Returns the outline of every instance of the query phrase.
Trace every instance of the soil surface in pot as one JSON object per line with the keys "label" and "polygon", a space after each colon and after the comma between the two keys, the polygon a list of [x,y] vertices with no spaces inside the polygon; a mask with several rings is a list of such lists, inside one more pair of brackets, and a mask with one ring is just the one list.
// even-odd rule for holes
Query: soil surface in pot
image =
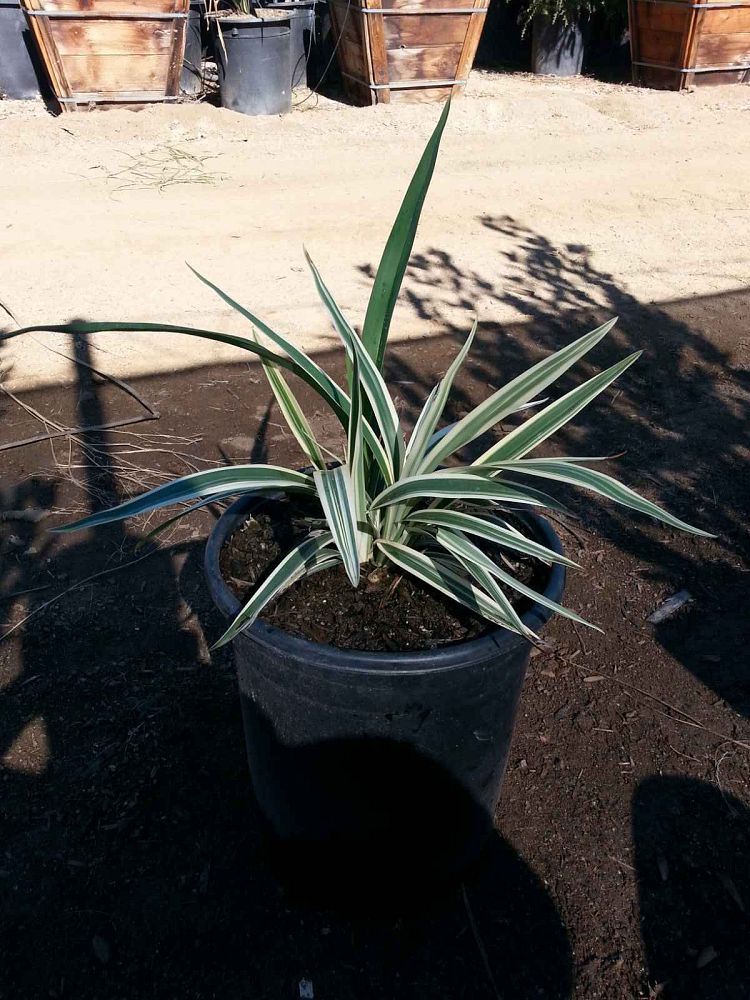
{"label": "soil surface in pot", "polygon": [[[401,651],[430,648],[473,638],[487,631],[488,624],[469,610],[414,579],[385,568],[372,577],[374,566],[364,566],[359,587],[353,588],[340,565],[302,579],[269,604],[261,615],[263,620],[288,633],[340,648],[377,651]],[[262,513],[250,519],[227,539],[220,554],[220,566],[224,580],[242,602],[248,599],[263,576],[308,530],[291,505],[275,504],[272,513]],[[513,572],[525,583],[543,587],[545,568],[532,558],[510,559]],[[505,592],[521,613],[529,604],[527,599],[509,589]]]}

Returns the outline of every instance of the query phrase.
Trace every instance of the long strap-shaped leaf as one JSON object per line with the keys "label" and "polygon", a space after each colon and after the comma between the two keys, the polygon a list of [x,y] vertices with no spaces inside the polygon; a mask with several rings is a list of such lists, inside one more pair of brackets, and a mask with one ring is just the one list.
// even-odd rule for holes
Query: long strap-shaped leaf
{"label": "long strap-shaped leaf", "polygon": [[361,382],[372,408],[377,426],[380,430],[392,466],[394,479],[400,474],[404,451],[404,442],[397,412],[383,377],[357,335],[348,323],[326,286],[317,268],[306,250],[306,258],[312,273],[318,293],[332,320],[333,324],[343,343],[350,361],[356,355],[358,359]]}
{"label": "long strap-shaped leaf", "polygon": [[[515,631],[532,641],[538,641],[538,636],[524,624],[507,596],[490,573],[484,566],[460,553],[460,546],[455,546],[453,550],[449,549],[444,540],[440,536],[442,532],[438,531],[438,540],[461,566],[502,610],[512,624]],[[445,532],[447,536],[453,533]],[[436,558],[436,561],[443,561]]]}
{"label": "long strap-shaped leaf", "polygon": [[[362,433],[363,416],[362,411],[362,398],[358,359],[356,355],[352,358],[352,379],[351,412],[349,422],[347,448],[347,466],[353,489],[355,522],[357,526],[357,551],[359,564],[367,562],[371,554],[373,533],[368,520],[368,499],[366,487],[366,465],[364,443]],[[380,515],[374,515],[378,521]]]}
{"label": "long strap-shaped leaf", "polygon": [[[347,428],[351,402],[347,395],[324,370],[290,340],[278,333],[207,278],[188,265],[198,279],[213,291],[227,304],[250,322],[274,343],[285,351],[291,363],[282,364],[276,356],[272,360],[276,363],[291,370],[324,397],[339,418],[344,427]],[[393,479],[385,451],[368,421],[363,420],[363,432],[368,444],[387,482]]]}
{"label": "long strap-shaped leaf", "polygon": [[475,535],[503,547],[530,555],[547,563],[556,563],[576,569],[579,565],[564,556],[514,530],[504,527],[495,521],[458,511],[427,508],[429,509],[416,511],[407,516],[404,522],[408,525],[413,523],[438,528],[443,527]]}
{"label": "long strap-shaped leaf", "polygon": [[422,475],[404,479],[382,491],[371,503],[371,507],[375,509],[390,504],[400,503],[409,500],[429,498],[487,499],[534,505],[539,505],[539,501],[511,485],[496,482],[489,477],[483,477],[475,474],[446,470],[428,475]]}
{"label": "long strap-shaped leaf", "polygon": [[468,607],[477,614],[515,632],[516,630],[512,622],[497,604],[469,580],[461,576],[449,567],[424,553],[405,545],[380,539],[376,543],[390,561],[409,574],[422,580],[455,601]]}
{"label": "long strap-shaped leaf", "polygon": [[263,581],[240,611],[230,626],[211,648],[216,649],[224,645],[237,635],[243,628],[252,624],[263,609],[270,601],[302,577],[335,565],[340,562],[339,556],[328,548],[333,540],[330,532],[321,532],[308,535],[305,539],[288,553]]}
{"label": "long strap-shaped leaf", "polygon": [[408,476],[419,472],[427,448],[437,425],[441,418],[456,376],[470,349],[476,334],[478,324],[475,319],[469,335],[442,379],[435,388],[423,408],[408,443],[404,460],[403,475]]}
{"label": "long strap-shaped leaf", "polygon": [[281,373],[277,365],[268,361],[261,359],[264,372],[284,418],[303,451],[315,468],[322,469],[326,468],[326,462],[319,445],[309,424],[293,392]]}
{"label": "long strap-shaped leaf", "polygon": [[312,478],[305,474],[270,465],[236,465],[191,474],[154,489],[105,511],[101,511],[69,524],[55,528],[56,532],[65,532],[116,521],[170,505],[192,500],[198,497],[216,496],[255,490],[280,490],[313,494],[314,490]]}
{"label": "long strap-shaped leaf", "polygon": [[590,350],[610,331],[617,320],[613,319],[602,326],[578,339],[566,347],[544,359],[497,391],[454,425],[428,453],[423,461],[421,471],[427,472],[436,468],[452,453],[464,447],[542,391],[557,379]]}
{"label": "long strap-shaped leaf", "polygon": [[602,630],[587,621],[575,613],[527,586],[500,567],[477,546],[459,532],[439,529],[436,534],[437,541],[456,557],[474,564],[485,572],[497,578],[518,592],[552,610],[564,617],[601,632]]}
{"label": "long strap-shaped leaf", "polygon": [[354,587],[358,586],[360,574],[359,545],[356,503],[353,483],[347,467],[341,466],[329,470],[315,471],[313,475],[319,498],[335,544],[340,553],[348,577]]}
{"label": "long strap-shaped leaf", "polygon": [[234,495],[234,493],[216,494],[204,499],[180,511],[176,514],[161,522],[138,541],[135,547],[136,552],[181,519],[186,516],[200,509],[228,498]]}
{"label": "long strap-shaped leaf", "polygon": [[526,421],[482,454],[473,464],[482,467],[490,463],[520,458],[544,441],[570,420],[606,388],[640,357],[641,351],[634,353],[570,391]]}
{"label": "long strap-shaped leaf", "polygon": [[440,142],[450,110],[450,98],[445,105],[437,125],[425,149],[402,203],[385,247],[375,278],[364,322],[362,339],[367,352],[381,371],[392,316],[413,245],[421,212],[437,158]]}
{"label": "long strap-shaped leaf", "polygon": [[712,538],[717,536],[693,526],[672,515],[623,484],[606,474],[561,460],[549,459],[528,459],[520,461],[502,462],[502,468],[527,475],[563,482],[584,488],[631,509],[638,511],[673,527],[699,536]]}

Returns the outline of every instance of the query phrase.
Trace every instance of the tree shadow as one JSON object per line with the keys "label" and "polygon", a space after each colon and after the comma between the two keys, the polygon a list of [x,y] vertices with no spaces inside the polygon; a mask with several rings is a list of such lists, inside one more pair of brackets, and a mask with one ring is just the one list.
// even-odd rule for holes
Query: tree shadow
{"label": "tree shadow", "polygon": [[[483,263],[481,272],[465,272],[447,253],[431,250],[414,256],[403,297],[419,318],[451,332],[442,347],[414,341],[391,352],[388,371],[405,407],[414,413],[466,334],[478,298],[489,295],[512,307],[525,321],[505,325],[484,323],[450,401],[452,418],[460,417],[486,395],[541,358],[615,314],[621,318],[612,334],[557,384],[555,396],[635,350],[644,351],[639,363],[550,443],[550,451],[580,455],[623,455],[599,466],[691,522],[720,535],[714,546],[596,501],[591,495],[559,489],[560,498],[603,536],[639,560],[641,574],[672,592],[687,588],[696,603],[678,619],[656,627],[659,640],[675,658],[737,710],[750,715],[750,697],[740,669],[748,635],[742,611],[750,599],[750,575],[745,568],[750,549],[746,525],[750,501],[750,454],[745,444],[750,408],[750,374],[736,352],[746,336],[750,289],[659,305],[643,304],[594,265],[589,247],[572,244],[559,246],[511,218],[485,216],[479,221],[499,236],[497,254]],[[454,318],[458,309],[466,310],[466,325],[458,330]],[[465,450],[468,458],[479,454],[486,440]]]}
{"label": "tree shadow", "polygon": [[747,863],[750,844],[750,812],[742,802],[713,785],[684,777],[660,776],[647,779],[639,785],[633,800],[633,827],[641,925],[649,978],[656,995],[665,1000],[741,1000],[746,997],[750,980],[750,950],[747,945],[750,928],[750,868]]}

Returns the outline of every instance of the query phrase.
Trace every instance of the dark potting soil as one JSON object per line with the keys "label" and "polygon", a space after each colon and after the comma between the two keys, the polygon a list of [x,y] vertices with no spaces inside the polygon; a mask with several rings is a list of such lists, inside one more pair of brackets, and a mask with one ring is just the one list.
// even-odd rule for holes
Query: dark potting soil
{"label": "dark potting soil", "polygon": [[[340,648],[379,651],[403,651],[430,648],[473,638],[489,630],[487,622],[466,608],[416,580],[387,568],[373,575],[374,565],[363,566],[359,587],[352,587],[342,566],[319,572],[294,584],[266,607],[260,618],[288,633]],[[242,602],[248,599],[261,579],[283,555],[307,533],[308,527],[289,504],[275,504],[272,514],[262,513],[246,522],[227,539],[221,551],[220,566],[224,580]],[[533,559],[523,557],[512,561],[513,570],[523,583],[543,578],[544,568]],[[529,601],[508,588],[505,593],[522,614]]]}

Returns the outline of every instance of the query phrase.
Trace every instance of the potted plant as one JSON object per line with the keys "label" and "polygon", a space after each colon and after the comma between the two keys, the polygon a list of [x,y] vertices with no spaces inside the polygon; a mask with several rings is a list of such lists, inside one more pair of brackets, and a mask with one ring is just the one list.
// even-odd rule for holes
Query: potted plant
{"label": "potted plant", "polygon": [[22,100],[39,99],[41,95],[37,75],[36,55],[30,42],[30,31],[19,0],[0,0],[0,99]]}
{"label": "potted plant", "polygon": [[532,70],[536,75],[575,76],[581,73],[584,50],[584,20],[598,5],[596,0],[528,0],[523,9],[521,16],[522,33],[526,32],[530,25],[532,30]]}
{"label": "potted plant", "polygon": [[[407,441],[382,373],[389,327],[448,113],[447,104],[407,191],[378,268],[361,336],[350,326],[311,260],[312,279],[347,355],[346,389],[340,387],[314,360],[205,278],[197,276],[248,321],[253,332],[246,337],[188,327],[138,323],[80,323],[43,329],[80,333],[114,330],[175,331],[245,348],[260,359],[276,400],[310,467],[299,470],[269,465],[237,465],[189,475],[58,530],[79,530],[181,503],[193,510],[221,498],[238,497],[210,534],[205,561],[209,589],[230,624],[213,646],[234,645],[251,774],[256,796],[273,836],[298,872],[366,890],[421,885],[460,871],[477,853],[491,830],[530,647],[553,612],[585,625],[578,613],[560,606],[566,568],[573,567],[550,524],[538,512],[555,503],[540,487],[562,483],[576,485],[682,530],[705,535],[593,467],[595,459],[530,457],[533,452],[632,365],[634,353],[553,400],[538,397],[607,335],[613,320],[546,357],[487,398],[459,420],[440,427],[455,379],[471,347],[477,322],[442,379],[432,390]],[[342,423],[341,450],[333,455],[319,443],[285,375],[292,374],[311,387]],[[456,460],[460,451],[514,413],[527,417],[470,462]]]}
{"label": "potted plant", "polygon": [[287,113],[291,108],[292,86],[292,45],[290,16],[284,11],[264,8],[250,0],[209,0],[209,17],[214,28],[214,49],[218,70],[222,107],[248,115],[273,115]]}

